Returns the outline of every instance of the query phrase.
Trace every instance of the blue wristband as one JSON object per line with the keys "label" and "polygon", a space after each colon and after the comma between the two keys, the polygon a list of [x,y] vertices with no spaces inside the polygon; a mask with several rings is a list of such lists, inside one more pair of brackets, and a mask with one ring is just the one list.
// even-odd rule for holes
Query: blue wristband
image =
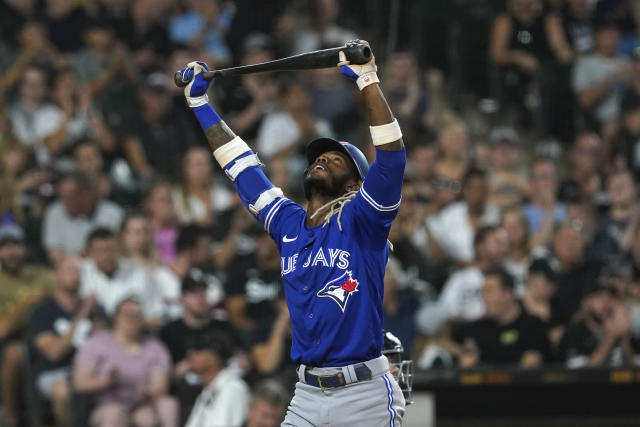
{"label": "blue wristband", "polygon": [[215,124],[221,121],[221,119],[219,116],[211,106],[207,104],[192,109],[203,130],[205,130]]}

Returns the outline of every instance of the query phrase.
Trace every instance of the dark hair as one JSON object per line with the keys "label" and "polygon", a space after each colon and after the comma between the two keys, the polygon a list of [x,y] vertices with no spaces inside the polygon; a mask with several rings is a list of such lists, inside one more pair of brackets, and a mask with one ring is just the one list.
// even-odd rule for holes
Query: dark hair
{"label": "dark hair", "polygon": [[61,178],[60,182],[69,180],[73,182],[76,186],[78,191],[87,191],[92,192],[95,190],[94,181],[85,173],[81,171],[74,171],[65,175]]}
{"label": "dark hair", "polygon": [[184,226],[180,228],[178,237],[176,243],[176,251],[179,253],[196,247],[198,242],[200,238],[205,237],[209,237],[208,231],[204,228],[196,224],[192,223]]}
{"label": "dark hair", "polygon": [[95,240],[115,239],[115,233],[111,230],[107,228],[103,227],[97,227],[91,231],[86,240],[86,247],[90,247]]}
{"label": "dark hair", "polygon": [[485,182],[487,177],[485,170],[475,167],[470,167],[466,172],[463,177],[462,180],[462,185],[466,187],[467,183],[472,179],[477,178],[484,180]]}
{"label": "dark hair", "polygon": [[487,226],[483,226],[479,227],[475,234],[473,242],[474,248],[479,245],[485,242],[486,238],[494,231],[498,228],[497,227],[490,225],[485,225]]}
{"label": "dark hair", "polygon": [[286,407],[290,399],[290,395],[282,384],[276,380],[272,379],[266,379],[255,385],[252,394],[252,402],[259,401],[263,401],[273,406],[277,406]]}
{"label": "dark hair", "polygon": [[500,267],[493,267],[488,270],[484,275],[485,278],[490,277],[498,277],[500,281],[501,288],[510,292],[514,292],[514,280],[511,274],[507,272],[504,268]]}

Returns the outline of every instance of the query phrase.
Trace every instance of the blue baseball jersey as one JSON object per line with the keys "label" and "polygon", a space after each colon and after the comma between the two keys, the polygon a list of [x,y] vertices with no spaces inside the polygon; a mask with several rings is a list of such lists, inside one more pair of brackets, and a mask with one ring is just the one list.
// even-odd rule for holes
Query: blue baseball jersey
{"label": "blue baseball jersey", "polygon": [[[302,207],[277,192],[258,167],[247,168],[239,174],[234,184],[245,204],[263,224],[276,243],[281,256],[281,270],[285,296],[290,313],[292,330],[291,360],[313,366],[343,366],[372,359],[381,356],[382,337],[384,277],[389,248],[387,240],[391,224],[399,208],[406,151],[386,151],[378,149],[375,160],[355,198],[344,205],[340,219],[342,230],[338,226],[338,214],[334,215],[328,224],[311,227],[307,225],[307,213]],[[253,153],[245,153],[237,159]]]}

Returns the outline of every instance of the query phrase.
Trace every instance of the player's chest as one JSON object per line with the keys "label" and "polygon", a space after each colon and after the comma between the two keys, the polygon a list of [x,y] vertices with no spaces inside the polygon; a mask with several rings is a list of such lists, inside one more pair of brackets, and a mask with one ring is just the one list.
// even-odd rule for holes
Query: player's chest
{"label": "player's chest", "polygon": [[291,279],[296,276],[307,276],[317,274],[322,274],[334,269],[343,270],[349,269],[359,250],[354,241],[347,236],[328,232],[323,233],[310,231],[308,232],[300,233],[294,242],[283,242],[281,252],[281,274],[283,278],[287,276]]}

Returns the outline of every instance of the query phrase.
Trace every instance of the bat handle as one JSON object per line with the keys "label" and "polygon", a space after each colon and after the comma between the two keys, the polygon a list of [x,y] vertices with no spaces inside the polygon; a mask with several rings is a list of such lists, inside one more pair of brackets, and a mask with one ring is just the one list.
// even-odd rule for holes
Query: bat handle
{"label": "bat handle", "polygon": [[[174,83],[179,87],[185,87],[190,82],[194,74],[190,73],[184,77],[188,77],[188,80],[184,80],[181,72],[177,71],[174,75]],[[205,80],[210,80],[216,76],[216,70],[212,71],[202,71],[202,75]]]}

